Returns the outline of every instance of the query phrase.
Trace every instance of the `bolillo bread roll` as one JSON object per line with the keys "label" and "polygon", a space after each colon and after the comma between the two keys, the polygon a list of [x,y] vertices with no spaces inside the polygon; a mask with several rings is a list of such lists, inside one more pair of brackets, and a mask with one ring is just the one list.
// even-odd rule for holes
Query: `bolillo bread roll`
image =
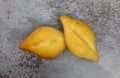
{"label": "bolillo bread roll", "polygon": [[63,33],[56,29],[49,26],[43,26],[39,28],[34,31],[29,35],[27,39],[26,39],[19,45],[20,49],[27,50],[33,53],[34,54],[35,54],[43,58],[47,59],[51,59],[56,57],[64,50],[65,46],[64,38]]}
{"label": "bolillo bread roll", "polygon": [[66,45],[68,49],[69,49],[71,53],[81,58],[89,59],[90,60],[94,61],[98,61],[98,55],[97,51],[96,44],[95,36],[93,31],[88,25],[81,21],[75,20],[69,17],[62,15],[61,17],[60,15],[60,20],[62,24],[64,29],[64,33]]}

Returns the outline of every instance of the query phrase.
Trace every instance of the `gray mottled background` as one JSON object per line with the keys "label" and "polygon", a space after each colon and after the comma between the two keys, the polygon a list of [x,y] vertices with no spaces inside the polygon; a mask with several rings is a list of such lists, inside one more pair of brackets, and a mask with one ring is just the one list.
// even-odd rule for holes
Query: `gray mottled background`
{"label": "gray mottled background", "polygon": [[[120,76],[120,0],[0,0],[0,78],[119,78]],[[33,30],[41,26],[42,25],[50,25],[54,27],[63,31],[59,19],[60,14],[64,14],[73,18],[84,21],[92,27],[96,35],[97,41],[97,46],[100,58],[99,60],[100,61],[95,63],[87,60],[78,58],[73,55],[66,49],[63,52],[60,56],[55,59],[51,60],[45,60],[38,57],[29,52],[23,51],[18,48],[19,43],[25,39]]]}

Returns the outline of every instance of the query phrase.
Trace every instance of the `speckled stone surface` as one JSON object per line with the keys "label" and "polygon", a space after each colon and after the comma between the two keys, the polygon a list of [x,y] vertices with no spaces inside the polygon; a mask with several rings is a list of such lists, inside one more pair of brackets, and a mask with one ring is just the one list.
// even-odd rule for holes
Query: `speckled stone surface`
{"label": "speckled stone surface", "polygon": [[[120,0],[0,0],[0,78],[119,78],[120,76]],[[25,39],[33,30],[41,26],[42,25],[50,25],[62,31],[63,31],[61,24],[59,20],[59,15],[64,14],[73,18],[84,21],[92,27],[95,33],[97,41],[97,46],[100,58],[98,62],[95,63],[87,60],[78,58],[73,55],[66,49],[63,52],[60,56],[55,59],[51,60],[46,60],[36,56],[29,52],[20,50],[18,47],[19,43]]]}

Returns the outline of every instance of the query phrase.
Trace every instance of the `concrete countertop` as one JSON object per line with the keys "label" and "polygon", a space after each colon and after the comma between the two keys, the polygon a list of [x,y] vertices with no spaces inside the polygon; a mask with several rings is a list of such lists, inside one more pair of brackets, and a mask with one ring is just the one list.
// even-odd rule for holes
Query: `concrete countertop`
{"label": "concrete countertop", "polygon": [[[0,78],[119,78],[120,76],[120,0],[0,0]],[[39,57],[29,52],[20,50],[18,47],[19,43],[25,39],[33,30],[41,26],[42,25],[50,25],[54,27],[63,31],[62,27],[59,20],[59,15],[64,14],[73,18],[84,21],[85,22],[90,25],[93,29],[95,33],[97,41],[97,46],[100,58],[98,62],[92,62],[84,59],[78,58],[73,55],[66,49],[63,52],[60,56],[52,60],[46,60]]]}

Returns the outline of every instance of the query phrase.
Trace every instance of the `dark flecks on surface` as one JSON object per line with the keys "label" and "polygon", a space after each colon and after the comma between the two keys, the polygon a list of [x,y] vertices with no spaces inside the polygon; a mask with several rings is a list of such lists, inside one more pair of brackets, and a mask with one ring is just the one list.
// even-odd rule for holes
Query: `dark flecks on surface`
{"label": "dark flecks on surface", "polygon": [[7,11],[8,16],[7,17],[8,21],[10,18],[11,11]]}
{"label": "dark flecks on surface", "polygon": [[15,8],[15,6],[12,7]]}
{"label": "dark flecks on surface", "polygon": [[18,66],[22,67],[25,66],[23,67],[34,68],[39,68],[42,64],[43,63],[41,59],[41,58],[38,57],[32,54],[28,54],[28,56],[23,55],[22,57],[21,55],[19,59],[20,63],[19,61]]}
{"label": "dark flecks on surface", "polygon": [[33,78],[33,75],[30,75],[29,78]]}
{"label": "dark flecks on surface", "polygon": [[11,17],[8,15],[7,19],[9,19]]}
{"label": "dark flecks on surface", "polygon": [[11,11],[7,11],[8,14],[11,14]]}
{"label": "dark flecks on surface", "polygon": [[10,70],[7,71],[11,74],[13,72]]}
{"label": "dark flecks on surface", "polygon": [[5,74],[5,72],[1,71],[0,72],[0,78],[9,78],[9,75]]}

